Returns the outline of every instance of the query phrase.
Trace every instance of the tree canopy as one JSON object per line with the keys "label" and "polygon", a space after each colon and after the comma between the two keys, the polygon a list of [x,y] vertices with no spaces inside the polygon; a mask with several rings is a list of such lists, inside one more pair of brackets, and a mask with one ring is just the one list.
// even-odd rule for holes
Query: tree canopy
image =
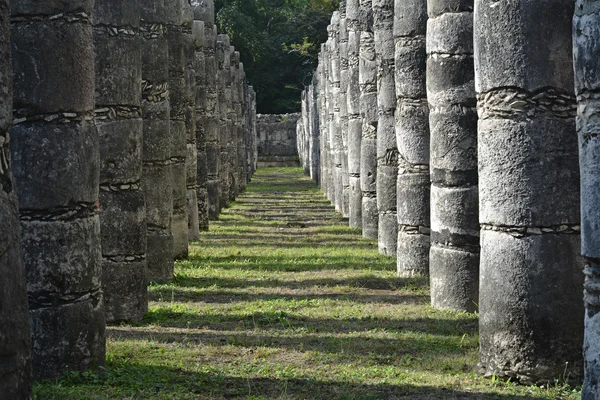
{"label": "tree canopy", "polygon": [[248,79],[257,92],[257,108],[259,113],[277,113],[298,112],[300,108],[301,91],[311,82],[313,72],[317,65],[317,59],[320,46],[327,38],[326,28],[329,23],[332,12],[338,8],[340,0],[215,0],[217,14],[216,18],[219,32],[228,33],[236,49],[240,54]]}

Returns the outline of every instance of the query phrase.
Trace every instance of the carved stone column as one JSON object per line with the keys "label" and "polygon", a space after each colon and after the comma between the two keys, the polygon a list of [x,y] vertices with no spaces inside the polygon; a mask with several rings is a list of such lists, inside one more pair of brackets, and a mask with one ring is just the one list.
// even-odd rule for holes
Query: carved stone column
{"label": "carved stone column", "polygon": [[0,393],[7,399],[32,399],[32,381],[30,327],[26,277],[22,251],[16,187],[11,171],[10,152],[10,138],[8,130],[12,122],[13,103],[11,55],[10,48],[10,5],[8,0],[2,0],[0,4],[0,13],[2,17],[0,27],[0,98],[0,238],[0,302],[0,362],[3,367],[0,380]]}
{"label": "carved stone column", "polygon": [[430,111],[431,149],[431,238],[430,261],[431,302],[434,307],[451,309],[459,311],[476,311],[479,300],[479,240],[477,168],[477,121],[473,58],[473,1],[462,2],[458,8],[452,0],[429,0],[429,16],[427,34],[427,88]]}
{"label": "carved stone column", "polygon": [[577,130],[579,138],[579,152],[581,179],[581,227],[582,253],[585,263],[584,268],[585,282],[584,286],[585,320],[584,345],[584,378],[582,400],[595,400],[600,398],[600,316],[599,286],[600,280],[600,219],[598,213],[598,207],[600,199],[600,177],[598,173],[600,165],[600,143],[597,134],[600,124],[598,117],[600,94],[600,61],[597,56],[600,49],[600,3],[596,0],[580,0],[576,2],[573,31],[575,78],[575,88],[579,105],[577,116]]}
{"label": "carved stone column", "polygon": [[362,225],[362,193],[360,181],[360,160],[362,129],[362,120],[360,114],[359,60],[360,38],[359,0],[346,0],[346,16],[348,32],[347,56],[348,60],[348,85],[346,93],[348,120],[347,134],[348,136],[348,163],[349,185],[349,226],[353,228],[360,228]]}
{"label": "carved stone column", "polygon": [[429,114],[426,91],[426,58],[425,39],[427,15],[427,0],[395,0],[394,36],[395,40],[395,78],[397,102],[396,115],[396,137],[398,150],[397,210],[398,226],[397,267],[399,276],[427,275],[429,267],[430,186],[429,159]]}
{"label": "carved stone column", "polygon": [[394,116],[396,105],[395,80],[394,73],[395,51],[393,31],[394,15],[394,0],[373,0],[374,31],[377,71],[377,107],[378,111],[377,138],[377,177],[376,181],[378,218],[378,245],[380,254],[395,256],[397,243],[398,227],[396,210],[397,204],[396,184],[398,172],[398,151],[396,143],[395,122]]}
{"label": "carved stone column", "polygon": [[95,95],[95,112],[100,143],[100,216],[103,260],[102,269],[102,283],[106,321],[140,321],[148,309],[146,243],[147,228],[144,193],[142,189],[142,166],[143,132],[141,103],[142,95],[142,51],[139,33],[141,5],[139,0],[124,2],[117,0],[96,0],[93,17],[96,84]]}
{"label": "carved stone column", "polygon": [[146,207],[148,280],[156,282],[166,282],[173,278],[173,237],[171,229],[173,206],[173,186],[172,181],[170,119],[168,45],[166,34],[166,10],[160,0],[141,0],[141,11],[142,80],[143,160],[142,187],[144,192]]}
{"label": "carved stone column", "polygon": [[582,264],[580,258],[580,212],[578,152],[575,136],[576,103],[573,91],[572,36],[571,31],[574,2],[562,0],[547,1],[542,8],[537,2],[499,2],[488,0],[476,0],[474,10],[475,65],[479,120],[478,124],[479,176],[479,213],[481,228],[480,297],[480,367],[482,372],[517,379],[524,382],[550,381],[566,375],[576,379],[581,369],[581,346],[583,338]]}
{"label": "carved stone column", "polygon": [[83,3],[79,1],[45,2],[19,1],[12,4],[11,27],[14,80],[14,123],[10,130],[12,166],[19,200],[23,254],[28,284],[33,356],[33,371],[36,379],[54,378],[63,374],[65,370],[86,370],[105,363],[105,321],[101,285],[102,262],[99,211],[99,143],[94,114],[94,53],[92,24],[93,0]]}
{"label": "carved stone column", "polygon": [[372,0],[360,0],[359,16],[360,30],[359,68],[360,102],[360,109],[362,120],[362,128],[360,162],[360,181],[362,193],[362,233],[365,238],[378,238],[378,216],[376,183],[377,179],[377,123],[378,119],[377,104],[377,70],[373,26]]}
{"label": "carved stone column", "polygon": [[167,15],[167,35],[169,50],[169,85],[170,107],[170,134],[172,142],[171,152],[173,193],[173,214],[171,226],[173,235],[173,257],[177,259],[187,257],[188,251],[188,233],[187,187],[186,160],[188,151],[187,146],[187,134],[188,128],[185,124],[190,121],[186,116],[191,95],[191,90],[188,85],[187,50],[193,39],[187,16],[189,10],[187,0],[173,0],[165,4]]}

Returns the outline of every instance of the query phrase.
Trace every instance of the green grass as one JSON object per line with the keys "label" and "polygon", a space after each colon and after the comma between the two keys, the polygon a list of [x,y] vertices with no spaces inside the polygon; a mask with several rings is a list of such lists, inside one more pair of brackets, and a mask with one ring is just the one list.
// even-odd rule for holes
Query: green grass
{"label": "green grass", "polygon": [[378,254],[376,242],[362,238],[357,230],[351,230],[299,168],[260,169],[247,190],[202,237],[201,242],[192,244],[189,259],[177,263],[175,279],[169,285],[152,285],[150,310],[142,323],[108,327],[107,367],[94,372],[72,373],[58,380],[35,384],[35,399],[328,399],[578,399],[581,392],[560,382],[549,386],[524,386],[480,376],[473,371],[477,363],[478,329],[477,315],[435,310],[428,305],[428,280],[417,278],[397,278],[395,271],[395,260]]}

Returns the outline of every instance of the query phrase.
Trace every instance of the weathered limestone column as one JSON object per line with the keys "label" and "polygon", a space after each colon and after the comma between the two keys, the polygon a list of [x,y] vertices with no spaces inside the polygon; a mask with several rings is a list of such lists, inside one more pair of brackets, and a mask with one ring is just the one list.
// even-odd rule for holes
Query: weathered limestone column
{"label": "weathered limestone column", "polygon": [[346,3],[346,15],[348,34],[347,56],[348,60],[348,85],[346,95],[348,119],[348,126],[347,130],[348,140],[349,203],[348,208],[349,226],[353,228],[360,228],[362,225],[362,192],[360,182],[360,160],[362,129],[362,121],[360,111],[359,60],[360,36],[359,0],[348,0]]}
{"label": "weathered limestone column", "polygon": [[329,94],[328,69],[328,54],[327,50],[328,44],[321,44],[321,51],[319,54],[319,59],[318,68],[320,88],[319,104],[320,122],[320,147],[321,161],[320,165],[321,189],[327,198],[331,201],[330,194],[329,147],[329,114],[328,110]]}
{"label": "weathered limestone column", "polygon": [[395,0],[394,30],[395,46],[395,76],[397,104],[396,115],[396,137],[399,154],[398,163],[397,202],[398,230],[397,262],[399,276],[425,275],[429,274],[430,222],[429,122],[429,114],[426,91],[426,54],[425,41],[427,14],[427,0],[412,0],[408,2],[401,0]]}
{"label": "weathered limestone column", "polygon": [[302,130],[298,132],[297,144],[301,165],[306,175],[310,175],[309,158],[309,146],[308,141],[310,125],[309,119],[310,117],[310,106],[308,96],[309,87],[308,86],[302,91],[301,98],[301,118]]}
{"label": "weathered limestone column", "polygon": [[238,109],[241,105],[240,100],[239,86],[241,82],[240,76],[239,59],[239,52],[235,51],[234,46],[230,46],[231,62],[231,106],[229,110],[229,119],[231,123],[229,146],[230,180],[229,193],[230,200],[233,201],[240,195],[240,176],[241,166],[239,162],[239,151],[241,139],[241,110]]}
{"label": "weathered limestone column", "polygon": [[252,169],[252,174],[257,170],[258,152],[257,144],[258,145],[256,124],[257,118],[256,119],[257,111],[256,105],[257,105],[256,93],[253,86],[249,86],[249,93],[250,125],[249,129],[252,143],[251,145],[252,161],[251,165]]}
{"label": "weathered limestone column", "polygon": [[219,180],[219,194],[220,208],[224,208],[228,206],[229,202],[229,176],[230,172],[229,155],[229,142],[231,127],[231,120],[229,119],[231,104],[231,83],[230,60],[230,40],[228,35],[222,34],[217,35],[217,46],[218,76],[217,87],[219,110],[219,128],[220,148],[219,155],[220,159]]}
{"label": "weathered limestone column", "polygon": [[[533,2],[493,2],[489,0],[476,0],[474,10],[474,51],[479,120],[478,127],[479,177],[479,212],[481,227],[480,300],[480,368],[482,372],[529,382],[548,381],[565,376],[576,379],[580,373],[584,307],[581,295],[583,280],[580,261],[578,148],[574,140],[576,104],[573,92],[571,21],[575,5],[570,1],[556,0],[545,2],[543,7]],[[504,32],[500,36],[491,32]]]}
{"label": "weathered limestone column", "polygon": [[340,13],[339,34],[339,48],[340,87],[338,100],[339,114],[339,131],[341,138],[341,145],[339,151],[339,155],[341,166],[341,210],[343,217],[349,217],[349,201],[350,189],[348,165],[348,129],[349,121],[347,99],[347,94],[349,83],[349,74],[348,43],[349,37],[348,32],[346,12],[346,1],[342,0],[339,6]]}
{"label": "weathered limestone column", "polygon": [[208,176],[207,151],[206,136],[208,124],[207,101],[208,101],[207,92],[206,59],[204,51],[205,41],[205,25],[204,21],[196,20],[193,23],[193,31],[195,47],[195,61],[194,68],[196,75],[195,108],[196,106],[196,135],[197,169],[196,173],[197,179],[197,191],[198,225],[200,231],[207,231],[209,227],[208,202],[207,184]]}
{"label": "weathered limestone column", "polygon": [[196,76],[195,65],[196,61],[195,52],[195,44],[196,38],[193,31],[193,11],[188,0],[183,0],[183,24],[185,35],[184,53],[185,67],[185,104],[184,102],[185,116],[186,148],[187,148],[186,163],[186,189],[188,241],[198,241],[200,236],[198,197],[198,156],[196,128]]}
{"label": "weathered limestone column", "polygon": [[0,96],[0,239],[0,273],[2,277],[0,281],[0,331],[0,364],[2,368],[0,375],[0,397],[7,399],[32,399],[31,347],[29,313],[26,278],[22,251],[16,187],[10,168],[10,140],[8,131],[12,122],[13,102],[11,57],[10,48],[10,5],[8,0],[0,1],[0,13],[2,17],[0,27],[0,84],[2,90]]}
{"label": "weathered limestone column", "polygon": [[10,128],[12,166],[19,200],[23,254],[28,284],[33,356],[33,371],[36,379],[54,378],[63,374],[65,370],[85,370],[105,363],[105,323],[101,284],[101,242],[98,209],[99,197],[99,144],[94,115],[94,69],[93,36],[91,19],[94,2],[64,1],[59,3],[20,1],[12,4],[12,41],[14,92],[14,125]]}
{"label": "weathered limestone column", "polygon": [[452,309],[458,311],[476,311],[479,300],[479,241],[477,163],[477,121],[473,58],[473,1],[462,2],[458,8],[452,0],[428,0],[427,53],[427,93],[430,111],[431,191],[431,233],[430,266],[431,302],[434,307]]}
{"label": "weathered limestone column", "polygon": [[600,224],[598,213],[598,206],[600,198],[600,179],[598,175],[600,143],[596,133],[600,122],[598,118],[600,83],[600,63],[597,56],[600,46],[600,3],[596,0],[580,0],[576,2],[573,31],[575,78],[575,88],[579,105],[577,115],[577,128],[579,139],[579,152],[581,179],[581,227],[582,253],[585,263],[584,269],[585,281],[584,287],[585,319],[584,346],[584,378],[582,400],[595,400],[600,398],[600,327],[598,311],[600,311],[599,291],[600,273],[600,242],[599,238]]}
{"label": "weathered limestone column", "polygon": [[141,184],[143,139],[141,107],[142,87],[142,57],[139,33],[141,5],[139,0],[127,2],[116,0],[96,0],[93,14],[96,85],[95,96],[96,109],[95,113],[100,145],[100,217],[103,261],[102,266],[102,286],[104,297],[105,317],[107,321],[140,321],[148,310],[146,244],[147,227],[144,195]]}
{"label": "weathered limestone column", "polygon": [[394,63],[395,53],[393,29],[394,17],[394,0],[373,0],[374,31],[377,71],[377,105],[378,113],[377,136],[377,177],[376,181],[378,217],[378,247],[381,254],[392,256],[396,256],[397,234],[398,234],[396,208],[396,183],[398,172],[398,151],[396,143],[395,123],[394,114],[396,106],[396,99],[394,79]]}
{"label": "weathered limestone column", "polygon": [[311,118],[309,143],[310,149],[310,177],[319,185],[321,180],[320,171],[320,130],[319,107],[319,103],[318,99],[319,93],[319,74],[315,73],[313,76],[313,80],[309,90],[309,101],[311,105],[310,112],[310,120]]}
{"label": "weathered limestone column", "polygon": [[377,70],[373,26],[372,0],[360,0],[359,15],[360,29],[359,70],[360,100],[360,108],[362,120],[361,148],[360,159],[360,182],[362,193],[362,233],[365,238],[378,238],[378,216],[376,183],[377,179],[377,123],[378,119],[377,104]]}
{"label": "weathered limestone column", "polygon": [[240,120],[240,125],[239,130],[240,140],[238,156],[239,162],[241,165],[240,171],[239,190],[241,194],[246,190],[249,179],[249,164],[248,141],[249,140],[247,132],[247,94],[248,90],[247,79],[243,63],[240,61],[239,66],[240,82],[238,88],[240,100],[238,112],[238,117]]}
{"label": "weathered limestone column", "polygon": [[173,237],[171,229],[173,206],[173,186],[172,181],[170,121],[169,86],[168,44],[166,36],[166,10],[160,0],[141,0],[141,17],[142,75],[143,163],[142,185],[146,205],[148,280],[156,282],[166,282],[173,278]]}
{"label": "weathered limestone column", "polygon": [[217,63],[215,51],[216,47],[216,28],[214,24],[214,0],[192,0],[195,19],[204,22],[204,44],[203,48],[204,58],[204,75],[205,83],[203,91],[197,90],[197,96],[203,96],[202,102],[206,115],[200,128],[204,133],[206,149],[206,159],[207,173],[206,184],[208,215],[210,220],[217,220],[220,212],[219,197],[219,186],[218,173],[220,165],[219,124],[217,90]]}
{"label": "weathered limestone column", "polygon": [[191,32],[184,18],[186,0],[174,0],[165,4],[167,15],[167,35],[169,50],[169,79],[170,121],[171,151],[173,194],[173,213],[171,227],[173,235],[173,257],[176,259],[188,257],[188,222],[186,174],[187,142],[186,112],[191,92],[187,87],[187,63],[186,50]]}
{"label": "weathered limestone column", "polygon": [[343,186],[341,177],[342,167],[341,157],[342,147],[342,140],[340,126],[340,110],[339,106],[340,90],[340,68],[339,45],[340,15],[339,11],[335,11],[332,16],[329,30],[329,59],[328,70],[329,87],[328,92],[329,132],[330,154],[330,166],[331,184],[328,188],[330,193],[330,199],[335,206],[336,211],[342,212],[342,202]]}

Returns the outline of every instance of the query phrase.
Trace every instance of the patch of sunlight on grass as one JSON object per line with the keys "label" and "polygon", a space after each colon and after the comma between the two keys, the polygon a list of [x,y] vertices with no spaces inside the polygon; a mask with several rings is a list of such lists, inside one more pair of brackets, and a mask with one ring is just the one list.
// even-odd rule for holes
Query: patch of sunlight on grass
{"label": "patch of sunlight on grass", "polygon": [[177,261],[174,280],[166,285],[150,284],[150,308],[143,321],[108,327],[107,366],[94,372],[72,373],[60,379],[35,383],[35,398],[41,400],[125,399],[381,399],[479,399],[483,400],[578,399],[581,391],[559,382],[542,387],[526,386],[482,377],[474,372],[478,355],[478,315],[435,310],[429,304],[429,281],[425,278],[397,278],[395,259],[379,255],[376,241],[362,238],[359,230],[351,229],[300,168],[270,168],[258,171],[245,193],[233,202],[190,249],[190,259]]}

